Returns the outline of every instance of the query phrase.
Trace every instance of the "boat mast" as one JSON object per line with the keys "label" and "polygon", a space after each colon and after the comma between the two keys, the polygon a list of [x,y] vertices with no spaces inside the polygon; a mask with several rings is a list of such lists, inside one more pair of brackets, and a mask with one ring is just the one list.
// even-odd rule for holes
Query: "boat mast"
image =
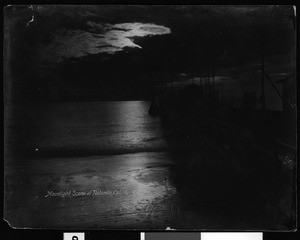
{"label": "boat mast", "polygon": [[261,94],[260,98],[261,102],[261,109],[264,110],[266,109],[265,97],[264,80],[264,50],[262,46],[261,57]]}

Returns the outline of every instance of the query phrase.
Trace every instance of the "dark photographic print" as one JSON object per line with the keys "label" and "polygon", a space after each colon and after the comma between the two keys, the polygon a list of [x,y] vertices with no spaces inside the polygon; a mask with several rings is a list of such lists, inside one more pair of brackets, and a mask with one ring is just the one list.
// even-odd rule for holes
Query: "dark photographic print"
{"label": "dark photographic print", "polygon": [[296,82],[295,6],[256,6],[122,5],[11,5],[4,8],[4,130],[5,134],[4,189],[4,219],[14,228],[141,230],[174,230],[259,231],[294,231],[296,227]]}

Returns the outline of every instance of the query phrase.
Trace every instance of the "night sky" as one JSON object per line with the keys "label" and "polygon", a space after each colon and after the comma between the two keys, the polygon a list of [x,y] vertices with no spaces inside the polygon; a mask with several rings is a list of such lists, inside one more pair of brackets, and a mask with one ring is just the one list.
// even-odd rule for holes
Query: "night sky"
{"label": "night sky", "polygon": [[[265,55],[265,69],[274,81],[284,77],[294,71],[295,59],[295,19],[293,6],[146,6],[124,6],[118,5],[108,6],[35,6],[8,6],[5,12],[5,35],[7,67],[9,82],[7,90],[15,100],[28,101],[65,101],[98,100],[110,98],[103,93],[109,88],[111,99],[116,95],[140,98],[141,95],[133,94],[133,89],[139,89],[140,93],[145,93],[149,87],[164,80],[170,82],[178,81],[180,75],[188,79],[210,73],[214,69],[216,76],[223,80],[228,98],[234,98],[244,91],[259,91],[261,53]],[[267,95],[273,101],[276,97],[270,87],[266,86]]]}

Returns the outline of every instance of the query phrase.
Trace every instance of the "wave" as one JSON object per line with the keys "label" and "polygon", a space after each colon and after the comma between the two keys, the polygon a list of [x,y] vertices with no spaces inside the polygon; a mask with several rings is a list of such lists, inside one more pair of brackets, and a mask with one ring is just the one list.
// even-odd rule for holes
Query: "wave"
{"label": "wave", "polygon": [[74,148],[75,147],[65,148],[67,147],[62,148],[56,147],[48,148],[44,149],[34,150],[28,148],[18,149],[18,152],[14,149],[10,149],[6,154],[6,156],[10,156],[12,158],[22,158],[26,157],[31,158],[48,158],[59,157],[57,158],[64,157],[87,157],[105,155],[118,155],[138,153],[147,152],[161,152],[166,151],[169,149],[167,145],[162,145],[160,146],[147,147],[127,148],[104,149],[90,148],[82,148],[78,147]]}

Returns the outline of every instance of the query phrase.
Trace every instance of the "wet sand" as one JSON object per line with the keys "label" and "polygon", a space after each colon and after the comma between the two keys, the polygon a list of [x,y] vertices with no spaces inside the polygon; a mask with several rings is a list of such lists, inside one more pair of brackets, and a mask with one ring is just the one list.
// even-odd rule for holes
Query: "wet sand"
{"label": "wet sand", "polygon": [[[172,216],[166,216],[170,206],[170,199],[176,198],[176,190],[168,180],[168,168],[171,163],[165,160],[164,154],[140,153],[134,154],[99,157],[60,159],[43,159],[41,165],[41,160],[32,160],[15,170],[6,169],[7,179],[20,178],[17,184],[8,187],[12,190],[10,197],[22,202],[23,207],[19,206],[19,212],[11,203],[10,207],[10,213],[17,213],[17,219],[13,219],[12,225],[62,228],[60,227],[74,228],[78,227],[99,228],[118,228],[165,227],[172,221]],[[85,196],[78,196],[81,194],[88,194]],[[21,220],[25,219],[26,223]]]}
{"label": "wet sand", "polygon": [[125,229],[162,229],[178,227],[188,228],[196,224],[199,219],[194,219],[193,214],[187,212],[180,203],[176,190],[170,177],[170,169],[172,165],[165,153],[137,153],[131,154],[99,157],[60,159],[43,159],[31,160],[16,167],[7,167],[6,171],[7,197],[7,214],[11,226],[51,228]]}

